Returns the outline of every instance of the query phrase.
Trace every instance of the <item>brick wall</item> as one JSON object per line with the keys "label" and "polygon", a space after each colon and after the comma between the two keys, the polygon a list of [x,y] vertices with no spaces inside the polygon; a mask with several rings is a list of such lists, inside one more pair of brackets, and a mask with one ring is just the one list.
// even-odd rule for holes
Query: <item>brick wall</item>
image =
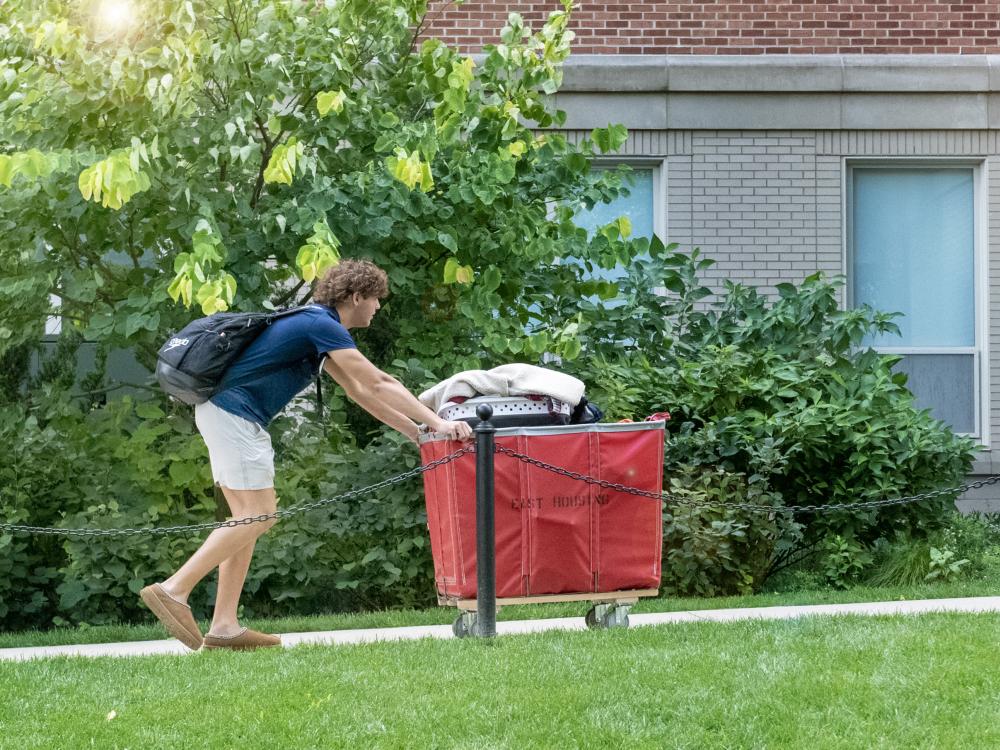
{"label": "brick wall", "polygon": [[[977,0],[970,2],[721,2],[710,0],[700,2],[577,2],[570,25],[577,35],[572,50],[579,54],[696,54],[933,53],[1000,54],[1000,0]],[[548,13],[561,7],[557,1],[515,2],[467,2],[459,7],[440,1],[432,2],[428,20],[429,34],[443,38],[466,52],[478,52],[484,43],[495,43],[509,12],[519,12],[533,29],[539,27]]]}

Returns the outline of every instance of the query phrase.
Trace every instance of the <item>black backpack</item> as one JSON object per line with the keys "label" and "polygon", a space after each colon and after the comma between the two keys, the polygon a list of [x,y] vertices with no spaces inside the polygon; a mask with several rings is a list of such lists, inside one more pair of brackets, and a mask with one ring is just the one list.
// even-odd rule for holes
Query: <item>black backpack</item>
{"label": "black backpack", "polygon": [[249,313],[218,313],[195,320],[171,337],[157,352],[156,376],[163,390],[184,403],[195,405],[207,401],[216,391],[226,370],[255,339],[276,319],[300,311],[306,307],[297,307],[281,311]]}

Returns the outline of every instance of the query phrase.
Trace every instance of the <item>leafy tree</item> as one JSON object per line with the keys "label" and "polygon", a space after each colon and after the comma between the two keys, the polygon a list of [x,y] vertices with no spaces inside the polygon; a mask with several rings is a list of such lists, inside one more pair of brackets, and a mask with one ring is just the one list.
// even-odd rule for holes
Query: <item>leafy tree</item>
{"label": "leafy tree", "polygon": [[[392,296],[368,336],[382,364],[413,359],[462,367],[553,352],[571,360],[580,352],[581,310],[570,307],[553,316],[547,301],[614,295],[615,285],[587,280],[587,267],[612,267],[645,250],[645,240],[629,242],[627,219],[612,223],[591,239],[570,220],[580,205],[608,199],[621,192],[623,173],[590,174],[590,156],[618,149],[626,137],[621,125],[597,130],[580,146],[544,129],[564,121],[546,102],[561,84],[561,64],[569,54],[569,1],[533,34],[516,13],[479,63],[434,39],[419,43],[427,1],[177,0],[46,0],[0,5],[0,263],[0,348],[36,339],[54,294],[63,320],[104,346],[131,347],[150,365],[163,334],[200,312],[280,306],[307,299],[311,283],[342,255],[369,257],[389,271]],[[569,254],[584,264],[559,264]]]}

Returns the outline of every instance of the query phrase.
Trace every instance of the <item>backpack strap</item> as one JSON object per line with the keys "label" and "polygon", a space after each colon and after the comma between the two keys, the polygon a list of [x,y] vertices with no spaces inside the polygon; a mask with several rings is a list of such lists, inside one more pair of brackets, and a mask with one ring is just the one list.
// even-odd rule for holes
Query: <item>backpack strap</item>
{"label": "backpack strap", "polygon": [[279,318],[288,316],[293,314],[313,307],[312,303],[311,304],[288,308],[283,310],[279,310],[267,313],[269,322]]}
{"label": "backpack strap", "polygon": [[317,412],[319,421],[323,423],[323,409],[322,382],[322,369],[316,377]]}
{"label": "backpack strap", "polygon": [[[311,303],[309,304],[274,312],[269,319],[269,323],[281,317],[287,316],[306,309],[319,307],[323,308],[324,306],[317,303]],[[317,410],[319,421],[323,423],[323,409],[322,382],[322,370],[316,375],[316,386]]]}

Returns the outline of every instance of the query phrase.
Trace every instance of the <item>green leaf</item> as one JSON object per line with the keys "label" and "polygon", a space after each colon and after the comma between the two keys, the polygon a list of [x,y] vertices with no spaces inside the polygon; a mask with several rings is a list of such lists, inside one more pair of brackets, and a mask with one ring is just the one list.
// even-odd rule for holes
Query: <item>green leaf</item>
{"label": "green leaf", "polygon": [[447,232],[439,231],[437,235],[438,241],[440,244],[453,252],[457,252],[458,248],[453,236]]}
{"label": "green leaf", "polygon": [[457,280],[457,272],[459,265],[458,261],[453,257],[449,257],[446,261],[443,276],[443,280],[445,284],[454,284]]}
{"label": "green leaf", "polygon": [[304,281],[309,282],[321,277],[329,268],[337,264],[340,259],[339,250],[340,244],[338,239],[332,232],[324,219],[313,223],[313,233],[299,250],[295,260]]}
{"label": "green leaf", "polygon": [[597,128],[591,131],[591,138],[595,142],[602,153],[609,153],[618,150],[626,141],[628,136],[627,127],[620,125],[610,125],[606,128]]}
{"label": "green leaf", "polygon": [[485,291],[490,292],[494,291],[500,286],[502,279],[501,271],[495,266],[491,266],[486,269],[482,276],[482,285]]}
{"label": "green leaf", "polygon": [[452,284],[456,283],[463,284],[468,284],[472,282],[474,277],[474,273],[471,266],[463,266],[453,257],[449,257],[446,262],[444,270],[443,280],[445,284]]}
{"label": "green leaf", "polygon": [[78,179],[78,186],[84,199],[99,202],[106,208],[119,209],[137,193],[147,190],[150,186],[150,179],[144,171],[133,169],[132,149],[123,149],[96,163],[81,172]]}
{"label": "green leaf", "polygon": [[301,171],[302,164],[301,159],[304,153],[304,145],[298,142],[295,137],[290,137],[286,143],[275,147],[272,153],[264,172],[264,182],[268,184],[278,183],[291,185],[297,170]]}
{"label": "green leaf", "polygon": [[169,467],[169,474],[172,480],[178,485],[187,485],[192,483],[198,476],[199,471],[196,464],[189,462],[171,461]]}
{"label": "green leaf", "polygon": [[145,327],[145,316],[141,313],[132,313],[126,318],[125,333],[125,337],[131,337],[138,331]]}
{"label": "green leaf", "polygon": [[139,402],[136,407],[136,415],[144,419],[159,419],[165,416],[165,414],[155,403],[149,402]]}
{"label": "green leaf", "polygon": [[342,111],[346,97],[345,93],[340,89],[335,91],[322,91],[317,94],[316,101],[317,109],[320,117],[326,116],[331,110],[337,113]]}

